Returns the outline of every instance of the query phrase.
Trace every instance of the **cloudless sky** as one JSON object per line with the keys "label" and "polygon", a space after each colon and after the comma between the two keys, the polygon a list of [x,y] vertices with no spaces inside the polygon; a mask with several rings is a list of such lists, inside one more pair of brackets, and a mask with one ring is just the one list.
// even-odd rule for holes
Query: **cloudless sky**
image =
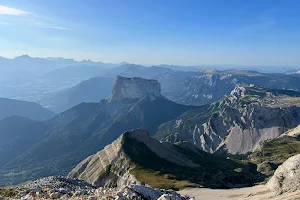
{"label": "cloudless sky", "polygon": [[148,64],[172,64],[189,65],[222,64],[257,65],[300,65],[300,0],[294,0],[25,0],[0,0],[0,56],[7,57],[13,57],[24,54],[39,57],[65,57],[77,59],[89,59],[106,62],[128,62]]}

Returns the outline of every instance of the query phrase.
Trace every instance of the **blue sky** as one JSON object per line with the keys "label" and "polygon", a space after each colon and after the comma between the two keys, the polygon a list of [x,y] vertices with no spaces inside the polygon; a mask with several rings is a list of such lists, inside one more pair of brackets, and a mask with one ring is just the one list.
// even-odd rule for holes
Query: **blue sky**
{"label": "blue sky", "polygon": [[78,59],[89,59],[107,62],[128,62],[150,64],[210,65],[215,64],[262,65],[300,65],[300,1],[296,0],[162,0],[158,1],[154,0],[0,0],[0,56],[13,57],[23,54],[27,54],[37,57],[65,57]]}

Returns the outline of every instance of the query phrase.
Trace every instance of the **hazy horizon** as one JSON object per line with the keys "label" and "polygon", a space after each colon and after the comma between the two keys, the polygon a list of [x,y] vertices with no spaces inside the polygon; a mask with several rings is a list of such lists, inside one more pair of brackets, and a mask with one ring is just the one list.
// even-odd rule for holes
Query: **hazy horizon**
{"label": "hazy horizon", "polygon": [[63,1],[31,0],[26,1],[18,0],[3,0],[0,4],[0,55],[7,57],[14,57],[25,54],[35,57],[64,57],[79,60],[87,59],[112,63],[126,62],[139,63],[186,65],[214,65],[218,64],[249,65],[300,65],[300,29],[298,25],[300,21],[300,16],[298,12],[300,5],[300,1],[290,0],[238,1],[234,0],[224,1],[179,1],[175,0],[159,1],[116,0],[112,1],[93,1],[67,0]]}
{"label": "hazy horizon", "polygon": [[291,65],[285,64],[257,64],[252,65],[248,64],[241,64],[227,63],[223,64],[219,63],[213,64],[198,64],[190,65],[186,64],[166,63],[150,64],[152,63],[134,63],[125,61],[117,62],[107,62],[103,60],[96,60],[84,58],[85,59],[79,59],[68,57],[62,57],[48,56],[44,57],[32,56],[27,54],[23,54],[23,55],[14,56],[10,57],[7,57],[0,55],[0,58],[8,59],[13,60],[19,57],[26,56],[27,56],[34,59],[36,58],[47,59],[49,60],[54,59],[58,59],[73,60],[76,62],[90,61],[95,63],[100,62],[106,64],[110,64],[108,63],[115,64],[131,64],[135,65],[152,66],[164,66],[193,67],[224,67],[224,69],[230,69],[232,68],[225,68],[228,67],[233,67],[232,69],[235,69],[235,67],[239,68],[240,67],[247,69],[247,66],[249,70],[252,67],[289,67],[297,69],[300,67],[300,64]]}

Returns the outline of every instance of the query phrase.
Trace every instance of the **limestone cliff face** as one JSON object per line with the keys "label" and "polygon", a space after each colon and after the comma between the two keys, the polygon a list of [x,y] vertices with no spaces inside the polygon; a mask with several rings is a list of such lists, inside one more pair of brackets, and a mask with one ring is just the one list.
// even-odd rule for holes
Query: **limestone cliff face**
{"label": "limestone cliff face", "polygon": [[119,76],[117,76],[115,85],[114,85],[112,93],[111,100],[126,99],[140,99],[146,97],[147,95],[156,97],[160,97],[161,95],[161,87],[160,83],[156,80],[151,80],[134,77],[135,78],[127,78]]}
{"label": "limestone cliff face", "polygon": [[138,148],[139,144],[145,145],[148,150],[161,158],[177,165],[194,168],[200,166],[178,151],[175,146],[169,143],[161,143],[157,140],[150,137],[148,132],[144,129],[135,129],[137,130],[128,131],[122,134],[119,138],[109,145],[108,145],[102,150],[93,155],[90,156],[84,160],[79,164],[69,173],[69,177],[74,178],[82,179],[95,186],[118,187],[127,186],[131,184],[135,184],[140,182],[130,173],[131,169],[135,167],[135,163],[133,163],[131,158],[128,153],[128,149],[134,149],[138,152],[142,150]]}
{"label": "limestone cliff face", "polygon": [[243,154],[256,149],[261,142],[268,139],[272,139],[277,137],[286,131],[299,125],[300,119],[300,97],[295,94],[291,95],[287,95],[285,90],[284,95],[277,92],[269,91],[253,86],[248,87],[237,85],[237,87],[233,90],[229,96],[215,103],[202,107],[195,111],[184,114],[177,119],[161,126],[157,134],[160,139],[174,142],[179,141],[188,141],[194,144],[201,149],[208,152],[214,152],[221,148],[225,149],[232,154]]}
{"label": "limestone cliff face", "polygon": [[124,135],[121,135],[119,138],[109,145],[106,146],[103,150],[98,152],[95,154],[90,156],[77,165],[69,174],[68,176],[74,178],[82,179],[95,186],[114,187],[139,183],[130,173],[129,175],[129,169],[133,167],[129,160],[122,149],[124,142]]}

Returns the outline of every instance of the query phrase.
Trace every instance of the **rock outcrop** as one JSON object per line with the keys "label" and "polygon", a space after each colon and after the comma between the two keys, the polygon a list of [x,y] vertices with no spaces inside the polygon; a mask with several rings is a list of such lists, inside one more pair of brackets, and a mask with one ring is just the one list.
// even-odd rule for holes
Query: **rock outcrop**
{"label": "rock outcrop", "polygon": [[287,192],[292,192],[297,190],[300,189],[300,154],[299,154],[290,158],[281,165],[278,167],[273,176],[269,181],[267,185],[269,189],[277,194],[281,194]]}
{"label": "rock outcrop", "polygon": [[300,125],[298,125],[298,126],[284,133],[283,135],[294,136],[298,136],[300,133]]}
{"label": "rock outcrop", "polygon": [[156,189],[149,187],[141,185],[132,185],[125,187],[121,189],[117,188],[102,188],[104,187],[97,188],[93,187],[87,183],[76,179],[72,179],[60,176],[51,176],[27,183],[19,187],[6,188],[2,189],[0,187],[0,199],[8,199],[12,200],[17,199],[27,200],[40,199],[71,199],[76,200],[80,199],[97,200],[125,200],[129,199],[142,200],[166,200],[191,200],[195,198],[186,195],[182,196],[176,192],[172,190],[166,190]]}
{"label": "rock outcrop", "polygon": [[155,97],[161,97],[161,87],[160,83],[156,80],[151,80],[134,77],[135,78],[129,78],[118,76],[116,78],[116,82],[113,88],[111,99],[111,100],[126,99],[140,99],[145,97],[148,95]]}

